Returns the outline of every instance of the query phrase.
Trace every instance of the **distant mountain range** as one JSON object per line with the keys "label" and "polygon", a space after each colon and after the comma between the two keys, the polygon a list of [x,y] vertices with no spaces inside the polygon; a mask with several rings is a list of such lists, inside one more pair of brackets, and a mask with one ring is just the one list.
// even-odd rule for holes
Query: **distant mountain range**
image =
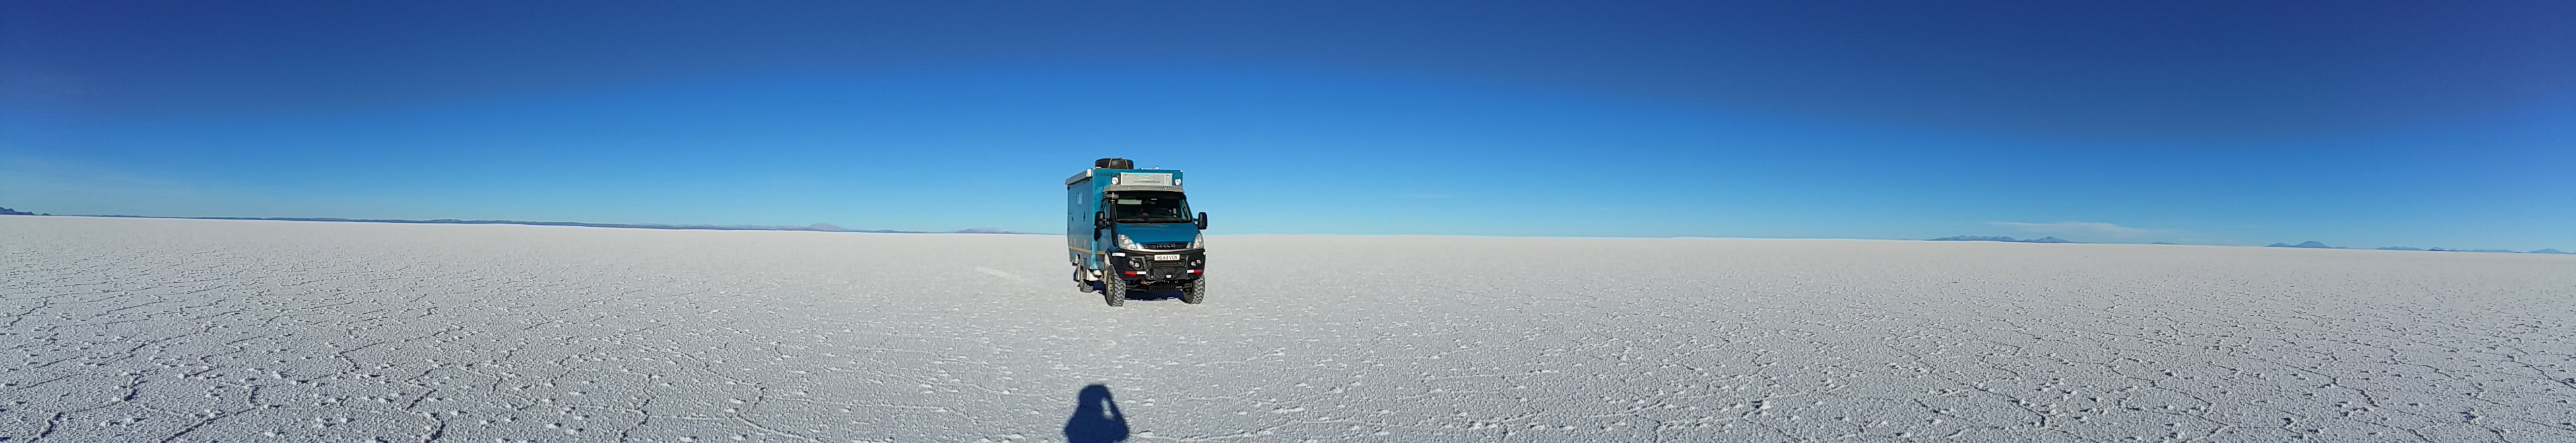
{"label": "distant mountain range", "polygon": [[[2505,253],[2569,254],[2569,253],[2554,249],[2542,249],[2525,252],[2501,249],[2457,249],[2433,248],[2420,248],[2397,246],[2374,248],[2378,250],[2408,251],[2451,252],[2482,252]],[[2351,249],[2330,246],[2317,241],[2307,241],[2296,245],[2276,243],[2267,247],[2307,248],[2340,249]]]}
{"label": "distant mountain range", "polygon": [[[820,223],[804,226],[713,225],[638,224],[608,223],[519,221],[509,220],[473,220],[439,219],[428,220],[285,217],[161,217],[114,215],[78,215],[83,217],[150,218],[183,219],[296,221],[391,223],[435,224],[491,224],[659,229],[794,231],[877,233],[962,234],[1029,234],[990,228],[973,228],[955,231],[854,230],[826,223]],[[0,215],[51,215],[47,214],[33,214],[0,208]]]}
{"label": "distant mountain range", "polygon": [[2444,252],[2487,252],[2510,253],[2518,253],[2516,251],[2501,249],[2456,249],[2434,248],[2430,248],[2425,251]]}
{"label": "distant mountain range", "polygon": [[1931,239],[1929,241],[1984,241],[2007,242],[2036,243],[2079,243],[2057,238],[2052,236],[2026,240],[2003,236],[1971,236],[1964,235]]}
{"label": "distant mountain range", "polygon": [[4,207],[0,207],[0,215],[50,215],[48,214],[43,214],[26,212],[14,210]]}
{"label": "distant mountain range", "polygon": [[[2005,236],[1980,236],[1963,235],[1957,236],[1929,239],[1931,241],[1980,241],[2038,243],[2080,243],[2057,238],[2052,236],[2035,239],[2017,239]],[[2376,248],[2382,250],[2457,252],[2487,252],[2553,254],[2572,254],[2555,249],[2543,249],[2524,252],[2496,249],[2465,250],[2436,248],[2427,249],[2407,247],[2392,247]],[[2274,243],[2266,247],[2287,248],[2338,249],[2351,249],[2328,245],[2318,241],[2306,241],[2298,244]],[[2148,244],[2169,245],[2177,244],[2159,241]]]}

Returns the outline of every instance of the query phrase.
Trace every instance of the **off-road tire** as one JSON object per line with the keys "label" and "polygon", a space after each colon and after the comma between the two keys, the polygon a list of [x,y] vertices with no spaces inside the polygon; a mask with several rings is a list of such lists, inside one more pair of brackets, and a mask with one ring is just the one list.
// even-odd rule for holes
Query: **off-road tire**
{"label": "off-road tire", "polygon": [[1184,303],[1189,304],[1200,304],[1204,302],[1204,298],[1206,294],[1206,280],[1204,276],[1191,281],[1181,289],[1181,298]]}
{"label": "off-road tire", "polygon": [[1117,307],[1123,306],[1127,299],[1129,290],[1126,284],[1113,277],[1102,279],[1103,288],[1102,292],[1104,300],[1108,306]]}
{"label": "off-road tire", "polygon": [[1134,169],[1132,160],[1121,158],[1103,158],[1095,161],[1095,167],[1099,168],[1118,169]]}
{"label": "off-road tire", "polygon": [[1073,280],[1077,285],[1079,292],[1089,293],[1097,290],[1094,283],[1085,279],[1085,270],[1076,266],[1073,276]]}

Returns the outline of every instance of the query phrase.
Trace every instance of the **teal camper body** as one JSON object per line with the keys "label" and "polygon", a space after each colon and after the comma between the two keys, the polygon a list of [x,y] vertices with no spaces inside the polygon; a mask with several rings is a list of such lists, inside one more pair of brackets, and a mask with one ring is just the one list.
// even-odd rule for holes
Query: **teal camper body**
{"label": "teal camper body", "polygon": [[1066,235],[1069,261],[1074,267],[1073,279],[1082,290],[1100,292],[1108,305],[1121,307],[1131,291],[1139,289],[1177,289],[1185,303],[1202,304],[1205,294],[1203,231],[1207,225],[1206,213],[1192,213],[1187,203],[1182,170],[1134,169],[1133,162],[1125,159],[1099,159],[1093,167],[1067,178],[1068,202]]}

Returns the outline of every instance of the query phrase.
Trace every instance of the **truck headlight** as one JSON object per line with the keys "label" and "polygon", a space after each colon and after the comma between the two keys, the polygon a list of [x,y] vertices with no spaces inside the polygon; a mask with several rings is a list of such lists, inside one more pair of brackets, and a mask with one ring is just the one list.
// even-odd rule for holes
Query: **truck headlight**
{"label": "truck headlight", "polygon": [[1145,249],[1128,237],[1122,234],[1115,237],[1117,246],[1121,248],[1135,250],[1140,250]]}
{"label": "truck headlight", "polygon": [[1188,247],[1194,249],[1203,248],[1204,235],[1198,235],[1193,238]]}

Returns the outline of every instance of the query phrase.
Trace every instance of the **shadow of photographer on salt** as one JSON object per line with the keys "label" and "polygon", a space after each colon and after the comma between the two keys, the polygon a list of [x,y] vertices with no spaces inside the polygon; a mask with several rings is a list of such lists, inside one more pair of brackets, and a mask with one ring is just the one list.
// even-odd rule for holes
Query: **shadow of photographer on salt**
{"label": "shadow of photographer on salt", "polygon": [[1067,443],[1104,443],[1125,441],[1129,437],[1130,428],[1122,412],[1115,403],[1108,386],[1093,384],[1080,389],[1074,411],[1067,420],[1063,430]]}

